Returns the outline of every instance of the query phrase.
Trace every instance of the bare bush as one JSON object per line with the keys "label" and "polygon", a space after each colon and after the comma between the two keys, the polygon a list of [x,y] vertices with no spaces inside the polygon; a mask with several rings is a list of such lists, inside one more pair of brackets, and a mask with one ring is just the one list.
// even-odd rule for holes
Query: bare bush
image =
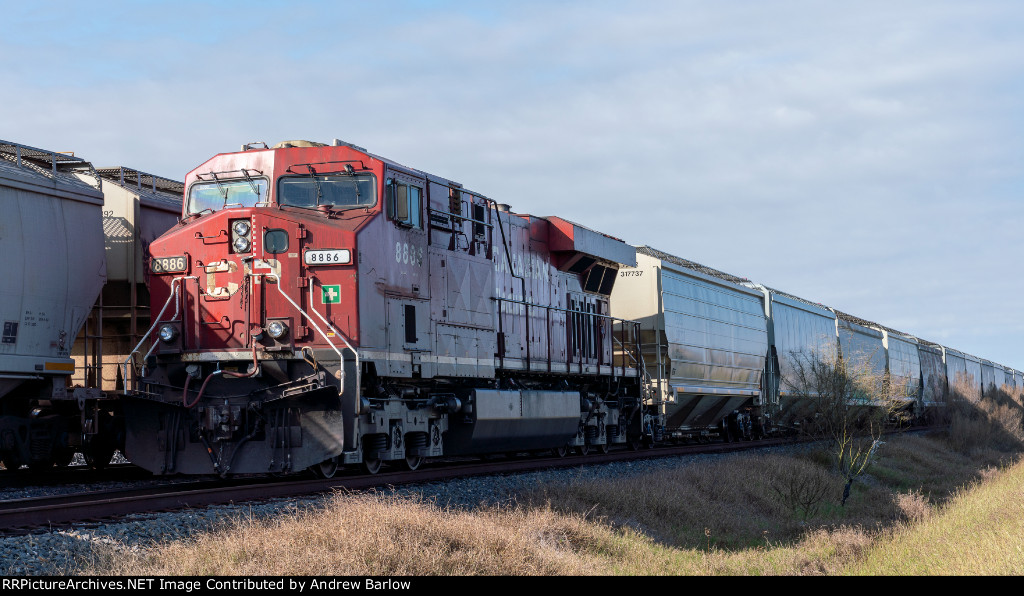
{"label": "bare bush", "polygon": [[903,386],[892,383],[887,375],[875,372],[866,364],[855,364],[844,359],[838,354],[817,354],[810,356],[800,353],[793,353],[793,374],[784,380],[793,392],[804,396],[813,403],[813,414],[802,427],[807,435],[829,441],[834,465],[846,480],[841,504],[845,505],[854,478],[864,473],[882,444],[881,435],[886,426],[897,420],[906,401]]}
{"label": "bare bush", "polygon": [[901,514],[908,520],[912,522],[917,522],[929,518],[932,512],[932,508],[928,498],[919,490],[913,490],[908,492],[899,492],[894,495],[894,501]]}
{"label": "bare bush", "polygon": [[771,478],[768,485],[783,505],[787,507],[796,515],[805,521],[817,515],[827,494],[834,488],[828,477],[819,474],[801,473],[801,470],[785,468],[783,472]]}

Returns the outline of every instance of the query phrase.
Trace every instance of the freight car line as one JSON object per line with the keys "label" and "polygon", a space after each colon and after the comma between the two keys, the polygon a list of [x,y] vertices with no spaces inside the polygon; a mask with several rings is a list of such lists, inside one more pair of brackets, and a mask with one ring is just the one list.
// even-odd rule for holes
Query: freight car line
{"label": "freight car line", "polygon": [[115,489],[0,502],[0,534],[13,535],[30,533],[33,529],[60,527],[113,519],[132,514],[160,512],[222,504],[320,494],[339,489],[364,490],[378,487],[442,481],[459,477],[517,473],[548,469],[560,469],[644,459],[742,451],[795,443],[790,439],[770,439],[761,441],[737,443],[714,443],[658,447],[651,449],[613,451],[607,454],[556,458],[548,456],[506,457],[468,463],[464,461],[440,461],[415,471],[390,471],[377,474],[353,474],[327,479],[304,479],[263,477],[183,482],[154,487]]}

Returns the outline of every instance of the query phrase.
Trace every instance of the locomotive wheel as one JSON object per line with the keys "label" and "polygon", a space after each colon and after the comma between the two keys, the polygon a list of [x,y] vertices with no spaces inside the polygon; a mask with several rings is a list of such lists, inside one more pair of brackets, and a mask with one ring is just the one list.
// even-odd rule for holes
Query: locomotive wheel
{"label": "locomotive wheel", "polygon": [[366,472],[370,474],[376,474],[380,471],[383,461],[379,458],[364,460],[363,465]]}
{"label": "locomotive wheel", "polygon": [[310,469],[316,477],[326,479],[332,478],[336,473],[340,466],[340,462],[339,457],[335,456],[315,465],[310,467]]}
{"label": "locomotive wheel", "polygon": [[568,453],[568,448],[565,444],[555,449],[555,453],[557,457],[562,458],[566,457]]}
{"label": "locomotive wheel", "polygon": [[415,471],[420,467],[423,462],[424,458],[420,456],[407,456],[404,461],[404,467],[411,471]]}

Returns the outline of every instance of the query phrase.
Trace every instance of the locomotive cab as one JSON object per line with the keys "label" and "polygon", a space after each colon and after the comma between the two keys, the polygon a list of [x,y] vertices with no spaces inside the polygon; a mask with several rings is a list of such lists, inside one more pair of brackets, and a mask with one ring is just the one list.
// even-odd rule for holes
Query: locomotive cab
{"label": "locomotive cab", "polygon": [[[134,359],[141,390],[126,400],[126,415],[153,423],[135,426],[128,439],[130,458],[141,466],[167,473],[228,473],[239,467],[248,471],[285,472],[300,470],[334,458],[343,450],[346,426],[352,429],[356,408],[358,319],[355,264],[357,230],[380,212],[379,174],[364,160],[336,160],[311,146],[288,162],[277,158],[278,148],[217,156],[187,176],[182,224],[153,243],[150,267],[152,304],[159,311],[147,351]],[[210,453],[206,462],[190,456],[195,449]],[[147,435],[152,433],[161,438],[155,446]]]}

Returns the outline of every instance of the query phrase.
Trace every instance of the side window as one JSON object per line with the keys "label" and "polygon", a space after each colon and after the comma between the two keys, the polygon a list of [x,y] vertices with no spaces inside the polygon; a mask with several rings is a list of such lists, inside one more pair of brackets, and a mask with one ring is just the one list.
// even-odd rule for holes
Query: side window
{"label": "side window", "polygon": [[400,182],[389,178],[386,183],[387,193],[387,210],[389,218],[397,224],[422,230],[422,188]]}
{"label": "side window", "polygon": [[286,252],[288,248],[288,235],[285,229],[272,229],[265,232],[264,243],[264,248],[268,253],[275,254],[280,254]]}

